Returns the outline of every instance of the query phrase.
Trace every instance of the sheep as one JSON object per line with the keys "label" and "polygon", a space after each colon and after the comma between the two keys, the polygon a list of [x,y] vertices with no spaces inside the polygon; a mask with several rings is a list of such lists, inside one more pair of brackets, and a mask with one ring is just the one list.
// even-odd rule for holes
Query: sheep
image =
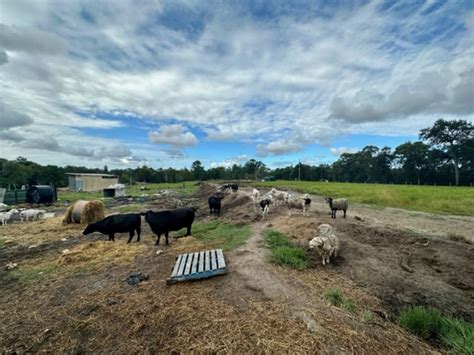
{"label": "sheep", "polygon": [[253,188],[252,192],[252,196],[256,198],[257,200],[260,196],[260,191],[254,188]]}
{"label": "sheep", "polygon": [[334,199],[330,197],[326,197],[325,200],[328,203],[331,210],[331,218],[336,218],[336,211],[339,210],[343,210],[344,214],[343,218],[346,218],[346,212],[348,208],[348,203],[347,199],[344,198]]}
{"label": "sheep", "polygon": [[294,209],[298,209],[303,211],[303,215],[308,215],[309,217],[309,211],[311,204],[311,199],[310,199],[308,194],[306,194],[301,197],[292,198],[286,199],[286,203],[289,209],[289,214],[291,217],[291,210]]}
{"label": "sheep", "polygon": [[316,249],[318,253],[322,259],[322,265],[324,266],[328,263],[330,263],[330,257],[333,256],[337,258],[340,249],[340,245],[339,240],[335,234],[334,230],[331,225],[326,224],[322,224],[317,228],[316,235],[309,243],[309,249]]}
{"label": "sheep", "polygon": [[273,187],[270,191],[275,200],[275,204],[278,205],[282,202],[284,203],[288,201],[291,196],[288,192],[284,191],[277,190],[274,188]]}
{"label": "sheep", "polygon": [[4,204],[5,203],[0,203],[0,212],[3,212],[8,210],[8,205]]}
{"label": "sheep", "polygon": [[19,211],[16,209],[11,209],[10,211],[6,212],[0,213],[0,217],[2,224],[3,225],[5,226],[6,225],[12,220],[14,216],[19,214]]}
{"label": "sheep", "polygon": [[31,219],[32,221],[37,220],[43,217],[43,216],[46,212],[45,210],[31,209],[27,209],[20,212],[20,220],[23,222],[27,222]]}

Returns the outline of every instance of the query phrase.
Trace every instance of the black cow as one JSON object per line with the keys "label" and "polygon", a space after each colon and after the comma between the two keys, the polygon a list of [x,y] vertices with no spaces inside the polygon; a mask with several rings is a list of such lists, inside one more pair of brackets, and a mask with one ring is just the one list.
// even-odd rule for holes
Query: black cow
{"label": "black cow", "polygon": [[83,231],[83,235],[87,235],[95,232],[99,232],[109,236],[109,241],[115,241],[115,233],[129,233],[129,238],[127,243],[130,243],[134,235],[135,230],[137,234],[137,242],[141,241],[140,240],[141,226],[141,219],[140,214],[119,214],[109,216],[104,219],[94,223],[88,225]]}
{"label": "black cow", "polygon": [[221,206],[221,200],[223,199],[223,195],[216,193],[209,197],[208,201],[209,205],[210,213],[211,214],[217,215],[218,217],[220,216]]}
{"label": "black cow", "polygon": [[184,208],[180,208],[173,210],[169,210],[158,212],[148,211],[142,214],[152,230],[157,236],[156,246],[158,245],[160,240],[161,234],[165,233],[166,240],[166,244],[169,244],[168,236],[170,231],[176,231],[187,227],[187,236],[191,234],[191,227],[194,220],[197,208],[186,207]]}

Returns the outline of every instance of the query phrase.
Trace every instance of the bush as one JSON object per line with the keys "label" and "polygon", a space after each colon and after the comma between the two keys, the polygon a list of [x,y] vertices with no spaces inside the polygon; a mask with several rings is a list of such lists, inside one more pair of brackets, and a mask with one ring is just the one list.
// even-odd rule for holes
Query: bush
{"label": "bush", "polygon": [[305,269],[309,267],[309,259],[304,249],[293,244],[285,234],[272,230],[266,230],[264,237],[266,246],[271,250],[271,261],[277,265],[286,266],[296,269]]}
{"label": "bush", "polygon": [[452,349],[458,353],[474,354],[474,324],[452,317],[443,315],[440,311],[434,308],[427,308],[414,306],[408,308],[401,312],[399,321],[402,326],[423,339],[442,343],[446,347]]}

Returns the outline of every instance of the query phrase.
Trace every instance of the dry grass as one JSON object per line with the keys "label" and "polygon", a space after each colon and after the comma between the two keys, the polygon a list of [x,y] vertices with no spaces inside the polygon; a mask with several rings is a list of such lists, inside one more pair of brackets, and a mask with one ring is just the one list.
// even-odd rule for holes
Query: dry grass
{"label": "dry grass", "polygon": [[76,265],[85,263],[108,264],[123,264],[130,263],[138,253],[143,252],[146,248],[146,246],[142,244],[132,243],[133,244],[116,243],[105,241],[97,241],[80,245],[60,255],[58,263],[65,266],[70,265]]}

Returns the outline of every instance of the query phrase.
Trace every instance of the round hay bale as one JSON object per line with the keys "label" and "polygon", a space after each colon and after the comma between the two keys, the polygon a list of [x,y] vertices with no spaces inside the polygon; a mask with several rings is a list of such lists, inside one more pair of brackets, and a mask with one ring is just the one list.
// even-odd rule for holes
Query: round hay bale
{"label": "round hay bale", "polygon": [[74,223],[78,223],[87,224],[93,223],[105,218],[105,208],[102,202],[97,200],[93,201],[89,201],[79,200],[72,205],[68,208],[63,219],[63,225]]}

